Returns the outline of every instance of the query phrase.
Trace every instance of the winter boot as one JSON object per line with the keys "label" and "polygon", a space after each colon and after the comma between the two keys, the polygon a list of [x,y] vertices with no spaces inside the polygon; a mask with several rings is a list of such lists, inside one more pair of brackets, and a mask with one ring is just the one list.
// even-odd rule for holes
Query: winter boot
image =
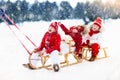
{"label": "winter boot", "polygon": [[53,64],[53,68],[55,72],[58,72],[59,70],[59,65],[57,64]]}
{"label": "winter boot", "polygon": [[90,61],[94,61],[96,58],[96,56],[90,56],[92,57],[88,60]]}
{"label": "winter boot", "polygon": [[78,59],[82,59],[82,54],[78,54]]}
{"label": "winter boot", "polygon": [[78,62],[82,62],[83,58],[82,60],[82,54],[78,54],[77,58],[78,56]]}

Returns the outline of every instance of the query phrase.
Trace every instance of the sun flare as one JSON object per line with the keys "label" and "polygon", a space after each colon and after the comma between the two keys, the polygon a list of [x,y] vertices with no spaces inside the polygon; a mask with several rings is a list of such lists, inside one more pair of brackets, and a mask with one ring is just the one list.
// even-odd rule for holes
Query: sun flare
{"label": "sun flare", "polygon": [[103,3],[106,3],[111,2],[109,3],[113,3],[117,0],[102,0]]}

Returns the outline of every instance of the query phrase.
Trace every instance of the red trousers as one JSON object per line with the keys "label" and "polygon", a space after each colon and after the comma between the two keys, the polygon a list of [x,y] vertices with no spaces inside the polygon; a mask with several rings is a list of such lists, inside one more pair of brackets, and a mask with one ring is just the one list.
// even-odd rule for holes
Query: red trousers
{"label": "red trousers", "polygon": [[94,56],[98,55],[100,47],[101,46],[97,43],[93,43],[90,47],[92,50],[92,56]]}
{"label": "red trousers", "polygon": [[83,43],[82,46],[86,46],[90,48],[91,48],[92,52],[91,53],[92,56],[94,56],[98,55],[100,47],[101,46],[97,43],[92,43],[94,44],[90,45]]}

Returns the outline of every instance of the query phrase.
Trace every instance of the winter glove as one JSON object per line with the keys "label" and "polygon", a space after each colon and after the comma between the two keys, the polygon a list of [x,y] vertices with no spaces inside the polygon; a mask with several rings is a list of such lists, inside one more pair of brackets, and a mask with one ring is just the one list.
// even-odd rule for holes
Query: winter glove
{"label": "winter glove", "polygon": [[89,45],[90,44],[90,40],[86,40],[86,44]]}
{"label": "winter glove", "polygon": [[92,44],[91,45],[90,40],[87,40],[86,43],[87,44],[90,49]]}
{"label": "winter glove", "polygon": [[58,22],[59,27],[62,23],[60,22]]}
{"label": "winter glove", "polygon": [[38,52],[38,48],[36,48],[32,51],[35,53]]}
{"label": "winter glove", "polygon": [[90,44],[90,41],[89,40],[85,40],[87,41],[83,43],[82,46],[88,46],[89,48]]}

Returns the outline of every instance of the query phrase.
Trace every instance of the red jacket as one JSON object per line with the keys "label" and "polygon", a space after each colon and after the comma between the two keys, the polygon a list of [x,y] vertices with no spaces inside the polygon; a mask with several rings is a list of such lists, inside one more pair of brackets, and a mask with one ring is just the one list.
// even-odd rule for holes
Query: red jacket
{"label": "red jacket", "polygon": [[65,33],[66,35],[70,35],[72,38],[74,40],[76,49],[75,50],[76,54],[79,54],[79,50],[80,52],[82,48],[81,44],[82,46],[82,35],[79,33],[74,33],[69,30],[62,24],[60,26]]}
{"label": "red jacket", "polygon": [[41,44],[38,48],[38,51],[42,50],[44,47],[46,49],[46,53],[50,54],[53,50],[56,50],[60,51],[60,48],[61,38],[59,34],[57,32],[51,33],[46,32],[42,40]]}

